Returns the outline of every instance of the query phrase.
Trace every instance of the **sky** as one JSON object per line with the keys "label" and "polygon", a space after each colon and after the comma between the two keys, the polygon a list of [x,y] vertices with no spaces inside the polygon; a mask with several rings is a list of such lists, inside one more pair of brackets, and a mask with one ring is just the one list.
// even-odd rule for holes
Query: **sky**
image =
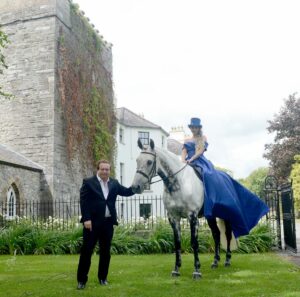
{"label": "sky", "polygon": [[299,21],[300,1],[296,0],[208,0],[74,0],[108,42],[112,43],[114,91],[118,107],[125,107],[158,125],[168,132],[174,127],[183,126],[189,134],[188,124],[192,116],[201,118],[204,134],[208,137],[209,146],[206,155],[215,165],[229,169],[233,172],[235,178],[245,178],[256,168],[268,166],[268,160],[263,158],[264,145],[273,142],[274,136],[267,132],[268,120],[272,120],[290,94],[299,93],[300,83],[300,40]]}

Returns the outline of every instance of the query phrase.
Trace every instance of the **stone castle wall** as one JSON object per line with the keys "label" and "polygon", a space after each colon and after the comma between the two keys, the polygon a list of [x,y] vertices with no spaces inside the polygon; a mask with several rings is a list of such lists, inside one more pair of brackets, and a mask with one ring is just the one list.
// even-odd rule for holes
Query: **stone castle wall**
{"label": "stone castle wall", "polygon": [[[24,203],[25,200],[30,201],[34,201],[36,202],[40,200],[40,194],[41,188],[40,186],[41,172],[8,165],[4,164],[0,164],[0,205],[5,205],[7,192],[10,186],[14,185],[18,188],[19,194],[19,199],[18,203]],[[1,210],[0,213],[4,213]]]}
{"label": "stone castle wall", "polygon": [[[10,43],[4,53],[8,67],[0,77],[0,84],[5,92],[13,94],[14,98],[9,100],[0,98],[0,142],[44,167],[45,181],[44,188],[49,187],[53,199],[61,199],[78,198],[82,178],[92,174],[94,167],[94,163],[90,155],[84,149],[84,144],[89,142],[88,138],[79,140],[73,134],[74,144],[78,140],[81,144],[72,148],[68,142],[71,127],[67,125],[66,110],[64,106],[66,100],[73,100],[75,105],[79,105],[82,96],[70,98],[69,94],[61,90],[74,88],[68,85],[68,77],[66,73],[76,66],[82,67],[87,74],[85,79],[102,88],[105,96],[113,102],[112,79],[112,59],[110,47],[102,45],[100,51],[90,44],[91,36],[90,28],[86,27],[80,16],[76,14],[71,2],[67,0],[0,0],[0,22],[4,31],[9,37]],[[78,90],[87,87],[78,85]],[[67,63],[73,67],[66,67]],[[83,72],[79,68],[78,73]],[[81,81],[79,76],[78,83]]]}

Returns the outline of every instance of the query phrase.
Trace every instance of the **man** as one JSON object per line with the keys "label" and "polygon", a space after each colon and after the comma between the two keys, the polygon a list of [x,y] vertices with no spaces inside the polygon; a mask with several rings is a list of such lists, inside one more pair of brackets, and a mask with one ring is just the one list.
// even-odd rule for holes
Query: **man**
{"label": "man", "polygon": [[91,257],[95,246],[98,240],[99,241],[100,253],[99,258],[98,275],[99,283],[102,285],[107,285],[107,278],[110,260],[110,249],[114,231],[113,226],[118,224],[115,204],[117,195],[126,196],[130,196],[134,194],[130,188],[127,188],[119,184],[117,180],[109,177],[110,173],[110,163],[105,160],[99,160],[97,168],[97,173],[95,176],[83,180],[83,184],[80,190],[80,204],[82,217],[81,220],[83,224],[83,240],[77,273],[78,289],[84,289],[86,284],[91,263]]}

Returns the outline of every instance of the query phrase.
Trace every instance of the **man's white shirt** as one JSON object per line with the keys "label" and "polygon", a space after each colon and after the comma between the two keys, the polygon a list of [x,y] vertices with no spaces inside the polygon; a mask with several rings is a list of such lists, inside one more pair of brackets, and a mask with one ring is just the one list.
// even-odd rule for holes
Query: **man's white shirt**
{"label": "man's white shirt", "polygon": [[[108,184],[109,180],[109,178],[106,182],[104,181],[97,175],[97,179],[99,180],[100,185],[102,189],[103,194],[105,199],[107,199],[109,192]],[[111,215],[107,205],[106,204],[105,217],[111,217]]]}

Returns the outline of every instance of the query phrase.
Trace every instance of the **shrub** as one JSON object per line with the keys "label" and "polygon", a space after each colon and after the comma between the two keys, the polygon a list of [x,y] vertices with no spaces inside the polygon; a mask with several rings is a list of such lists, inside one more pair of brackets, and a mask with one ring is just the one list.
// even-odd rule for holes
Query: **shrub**
{"label": "shrub", "polygon": [[[82,244],[82,226],[74,227],[68,230],[63,230],[59,227],[53,229],[42,229],[25,219],[17,223],[11,223],[8,227],[0,229],[0,254],[76,254],[80,252],[80,248]],[[165,253],[172,253],[174,249],[173,231],[168,223],[162,220],[157,220],[153,225],[151,229],[147,228],[145,230],[145,225],[140,225],[141,229],[129,224],[120,224],[115,230],[111,250],[112,254],[142,254]],[[254,228],[249,235],[240,238],[239,248],[236,252],[245,253],[255,253],[268,251],[274,246],[275,240],[274,234],[272,234],[270,226],[265,223]],[[214,243],[209,228],[205,225],[199,229],[198,239],[200,252],[210,252],[214,251]],[[185,223],[181,231],[181,250],[185,253],[189,253],[193,251],[190,244],[190,230]],[[95,251],[98,252],[98,246]]]}

